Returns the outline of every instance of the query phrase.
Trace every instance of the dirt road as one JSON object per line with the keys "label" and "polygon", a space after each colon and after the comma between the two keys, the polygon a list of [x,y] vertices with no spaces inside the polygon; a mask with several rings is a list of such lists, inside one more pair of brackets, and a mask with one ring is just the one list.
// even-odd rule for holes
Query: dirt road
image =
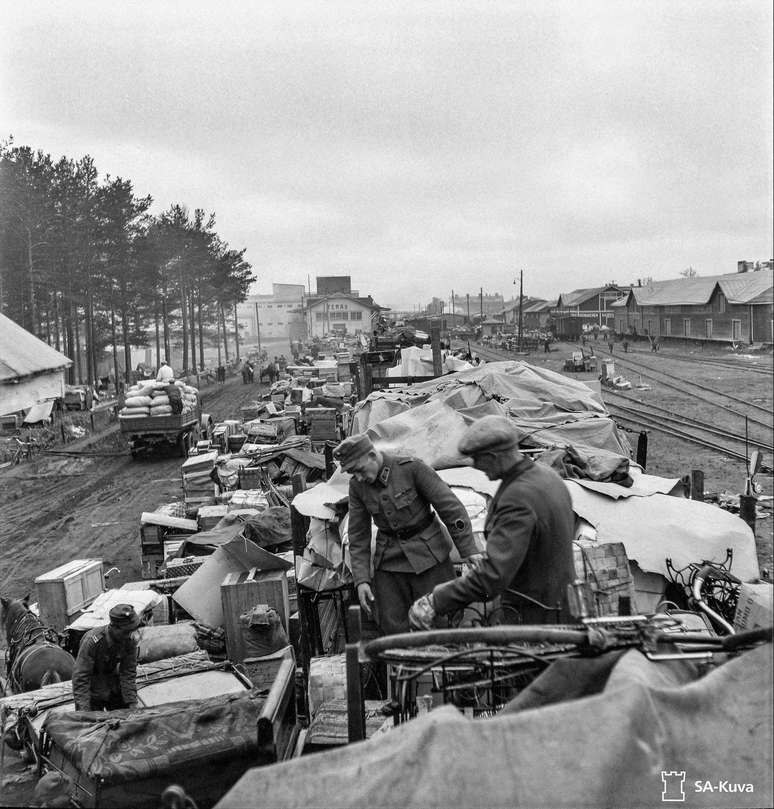
{"label": "dirt road", "polygon": [[[141,513],[182,498],[179,457],[154,457],[144,460],[133,460],[122,435],[116,429],[95,443],[68,444],[68,455],[43,454],[30,462],[0,472],[0,594],[16,597],[31,593],[34,601],[34,577],[72,559],[102,558],[106,568],[116,566],[121,571],[110,584],[140,579],[139,530]],[[260,396],[263,388],[257,384],[243,385],[240,376],[228,378],[225,385],[202,389],[203,408],[216,421],[239,416],[239,408]]]}

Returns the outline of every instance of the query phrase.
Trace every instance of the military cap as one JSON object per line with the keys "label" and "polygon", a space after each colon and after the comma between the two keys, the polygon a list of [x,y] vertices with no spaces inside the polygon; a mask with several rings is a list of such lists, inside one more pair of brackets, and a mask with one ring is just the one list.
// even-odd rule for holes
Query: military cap
{"label": "military cap", "polygon": [[478,453],[503,451],[518,447],[520,433],[511,420],[504,416],[491,415],[482,418],[471,425],[460,441],[458,447],[459,452],[464,455],[473,455]]}
{"label": "military cap", "polygon": [[343,440],[334,450],[333,454],[334,458],[340,462],[342,469],[346,469],[357,462],[361,457],[374,449],[374,447],[368,435],[363,434],[350,436]]}
{"label": "military cap", "polygon": [[120,629],[132,630],[138,628],[140,624],[140,619],[132,605],[127,604],[118,604],[111,608],[109,613],[110,625]]}

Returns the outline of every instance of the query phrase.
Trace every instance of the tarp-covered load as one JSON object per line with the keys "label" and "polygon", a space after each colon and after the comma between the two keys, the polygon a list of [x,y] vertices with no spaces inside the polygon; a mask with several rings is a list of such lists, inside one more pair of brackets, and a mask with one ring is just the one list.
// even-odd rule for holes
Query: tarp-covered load
{"label": "tarp-covered load", "polygon": [[554,665],[492,719],[470,719],[447,705],[365,742],[264,769],[250,769],[215,808],[235,809],[259,804],[274,807],[553,807],[660,807],[664,795],[686,807],[751,807],[772,806],[772,729],[771,644],[742,654],[698,680],[687,664],[652,663],[638,652],[614,653],[595,660],[569,659]]}
{"label": "tarp-covered load", "polygon": [[373,392],[355,409],[352,433],[367,432],[394,451],[418,457],[437,469],[453,467],[465,462],[457,453],[457,443],[466,426],[485,415],[508,415],[523,434],[522,446],[547,447],[572,445],[581,449],[612,452],[628,457],[632,451],[626,437],[618,431],[597,393],[583,383],[554,372],[522,362],[505,361],[454,373],[402,389]]}
{"label": "tarp-covered load", "polygon": [[[246,693],[225,695],[198,701],[169,703],[154,708],[130,709],[106,713],[94,712],[78,712],[50,715],[42,728],[51,740],[51,762],[85,790],[98,798],[88,805],[157,806],[161,792],[171,783],[181,783],[196,799],[200,806],[209,804],[220,795],[257,759],[257,721],[266,700],[256,691]],[[120,785],[120,791],[109,789]]]}

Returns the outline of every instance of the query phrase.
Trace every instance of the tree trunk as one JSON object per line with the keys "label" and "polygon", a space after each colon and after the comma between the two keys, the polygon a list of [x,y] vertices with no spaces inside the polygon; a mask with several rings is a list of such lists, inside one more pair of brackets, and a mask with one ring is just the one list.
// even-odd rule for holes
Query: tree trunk
{"label": "tree trunk", "polygon": [[234,305],[234,316],[235,338],[235,347],[236,359],[237,365],[240,361],[239,338],[239,326],[238,322],[237,309],[238,301],[235,300]]}
{"label": "tree trunk", "polygon": [[126,308],[122,305],[120,310],[121,318],[121,327],[124,352],[125,373],[124,375],[127,386],[131,384],[131,349],[129,341],[129,334],[127,326],[128,318]]}
{"label": "tree trunk", "polygon": [[76,376],[77,384],[83,384],[82,359],[80,333],[78,319],[79,316],[77,304],[72,303],[72,309],[74,313],[74,349],[76,369]]}
{"label": "tree trunk", "polygon": [[216,301],[216,338],[217,346],[218,366],[220,367],[222,363],[221,330],[221,312],[219,304]]}
{"label": "tree trunk", "polygon": [[199,351],[200,369],[203,370],[205,366],[204,361],[203,329],[202,326],[202,309],[201,290],[200,287],[197,291],[198,315],[199,343]]}
{"label": "tree trunk", "polygon": [[96,377],[96,372],[93,361],[93,335],[92,312],[92,299],[90,290],[87,290],[84,308],[85,321],[84,324],[84,337],[86,356],[86,375],[88,384],[92,385]]}
{"label": "tree trunk", "polygon": [[189,310],[189,320],[191,327],[191,366],[193,371],[196,372],[197,368],[196,351],[196,329],[193,291],[190,290],[186,301],[186,305]]}
{"label": "tree trunk", "polygon": [[165,356],[161,359],[166,359],[171,365],[170,339],[169,332],[167,306],[167,288],[165,282],[162,295],[162,317],[164,349]]}
{"label": "tree trunk", "polygon": [[38,325],[36,315],[36,303],[34,281],[32,235],[31,231],[27,227],[27,251],[28,271],[29,293],[29,312],[30,332],[38,337]]}
{"label": "tree trunk", "polygon": [[157,370],[160,366],[161,362],[160,328],[159,321],[158,302],[156,302],[154,314],[155,330],[156,361],[155,363]]}
{"label": "tree trunk", "polygon": [[224,347],[225,357],[225,361],[228,366],[229,363],[229,355],[227,331],[226,321],[225,314],[225,310],[222,302],[219,302],[218,307],[219,305],[220,319],[222,324]]}
{"label": "tree trunk", "polygon": [[61,352],[60,318],[59,294],[55,292],[54,295],[54,318],[55,340],[55,346],[56,350]]}
{"label": "tree trunk", "polygon": [[120,386],[119,384],[120,378],[118,363],[115,315],[115,308],[111,299],[111,306],[110,310],[111,316],[112,352],[113,359],[115,394],[118,398]]}
{"label": "tree trunk", "polygon": [[182,270],[179,265],[180,299],[180,303],[182,323],[183,360],[183,373],[187,375],[188,369],[188,332],[187,321],[186,294]]}

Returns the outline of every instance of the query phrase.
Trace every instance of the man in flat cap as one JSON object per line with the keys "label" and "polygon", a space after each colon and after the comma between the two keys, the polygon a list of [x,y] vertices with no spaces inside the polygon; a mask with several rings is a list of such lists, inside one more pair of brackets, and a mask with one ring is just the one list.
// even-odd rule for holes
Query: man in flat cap
{"label": "man in flat cap", "polygon": [[488,601],[501,595],[502,623],[551,623],[568,621],[566,590],[574,578],[573,542],[574,520],[570,496],[562,479],[548,466],[534,462],[519,451],[519,431],[505,416],[487,416],[475,422],[461,439],[458,448],[461,454],[471,457],[475,468],[481,470],[492,480],[500,479],[501,483],[489,507],[485,524],[486,548],[485,559],[457,580],[438,585],[411,607],[410,623],[414,629],[430,629],[436,615],[446,615],[464,607],[471,602]]}
{"label": "man in flat cap", "polygon": [[140,625],[140,619],[130,604],[118,604],[109,611],[109,624],[86,631],[81,641],[72,677],[72,684],[76,711],[89,711],[110,710],[135,707],[137,703],[136,672],[137,645],[132,634]]}
{"label": "man in flat cap", "polygon": [[[455,578],[455,572],[450,557],[451,547],[440,523],[445,525],[462,559],[472,561],[480,558],[467,512],[462,504],[436,472],[419,459],[397,455],[375,448],[367,434],[346,438],[334,451],[334,457],[340,462],[342,469],[352,475],[349,486],[349,541],[353,575],[361,607],[371,616],[374,603],[377,623],[385,635],[409,631],[408,612],[413,601],[440,583]],[[371,519],[378,528],[373,561],[371,554]]]}

